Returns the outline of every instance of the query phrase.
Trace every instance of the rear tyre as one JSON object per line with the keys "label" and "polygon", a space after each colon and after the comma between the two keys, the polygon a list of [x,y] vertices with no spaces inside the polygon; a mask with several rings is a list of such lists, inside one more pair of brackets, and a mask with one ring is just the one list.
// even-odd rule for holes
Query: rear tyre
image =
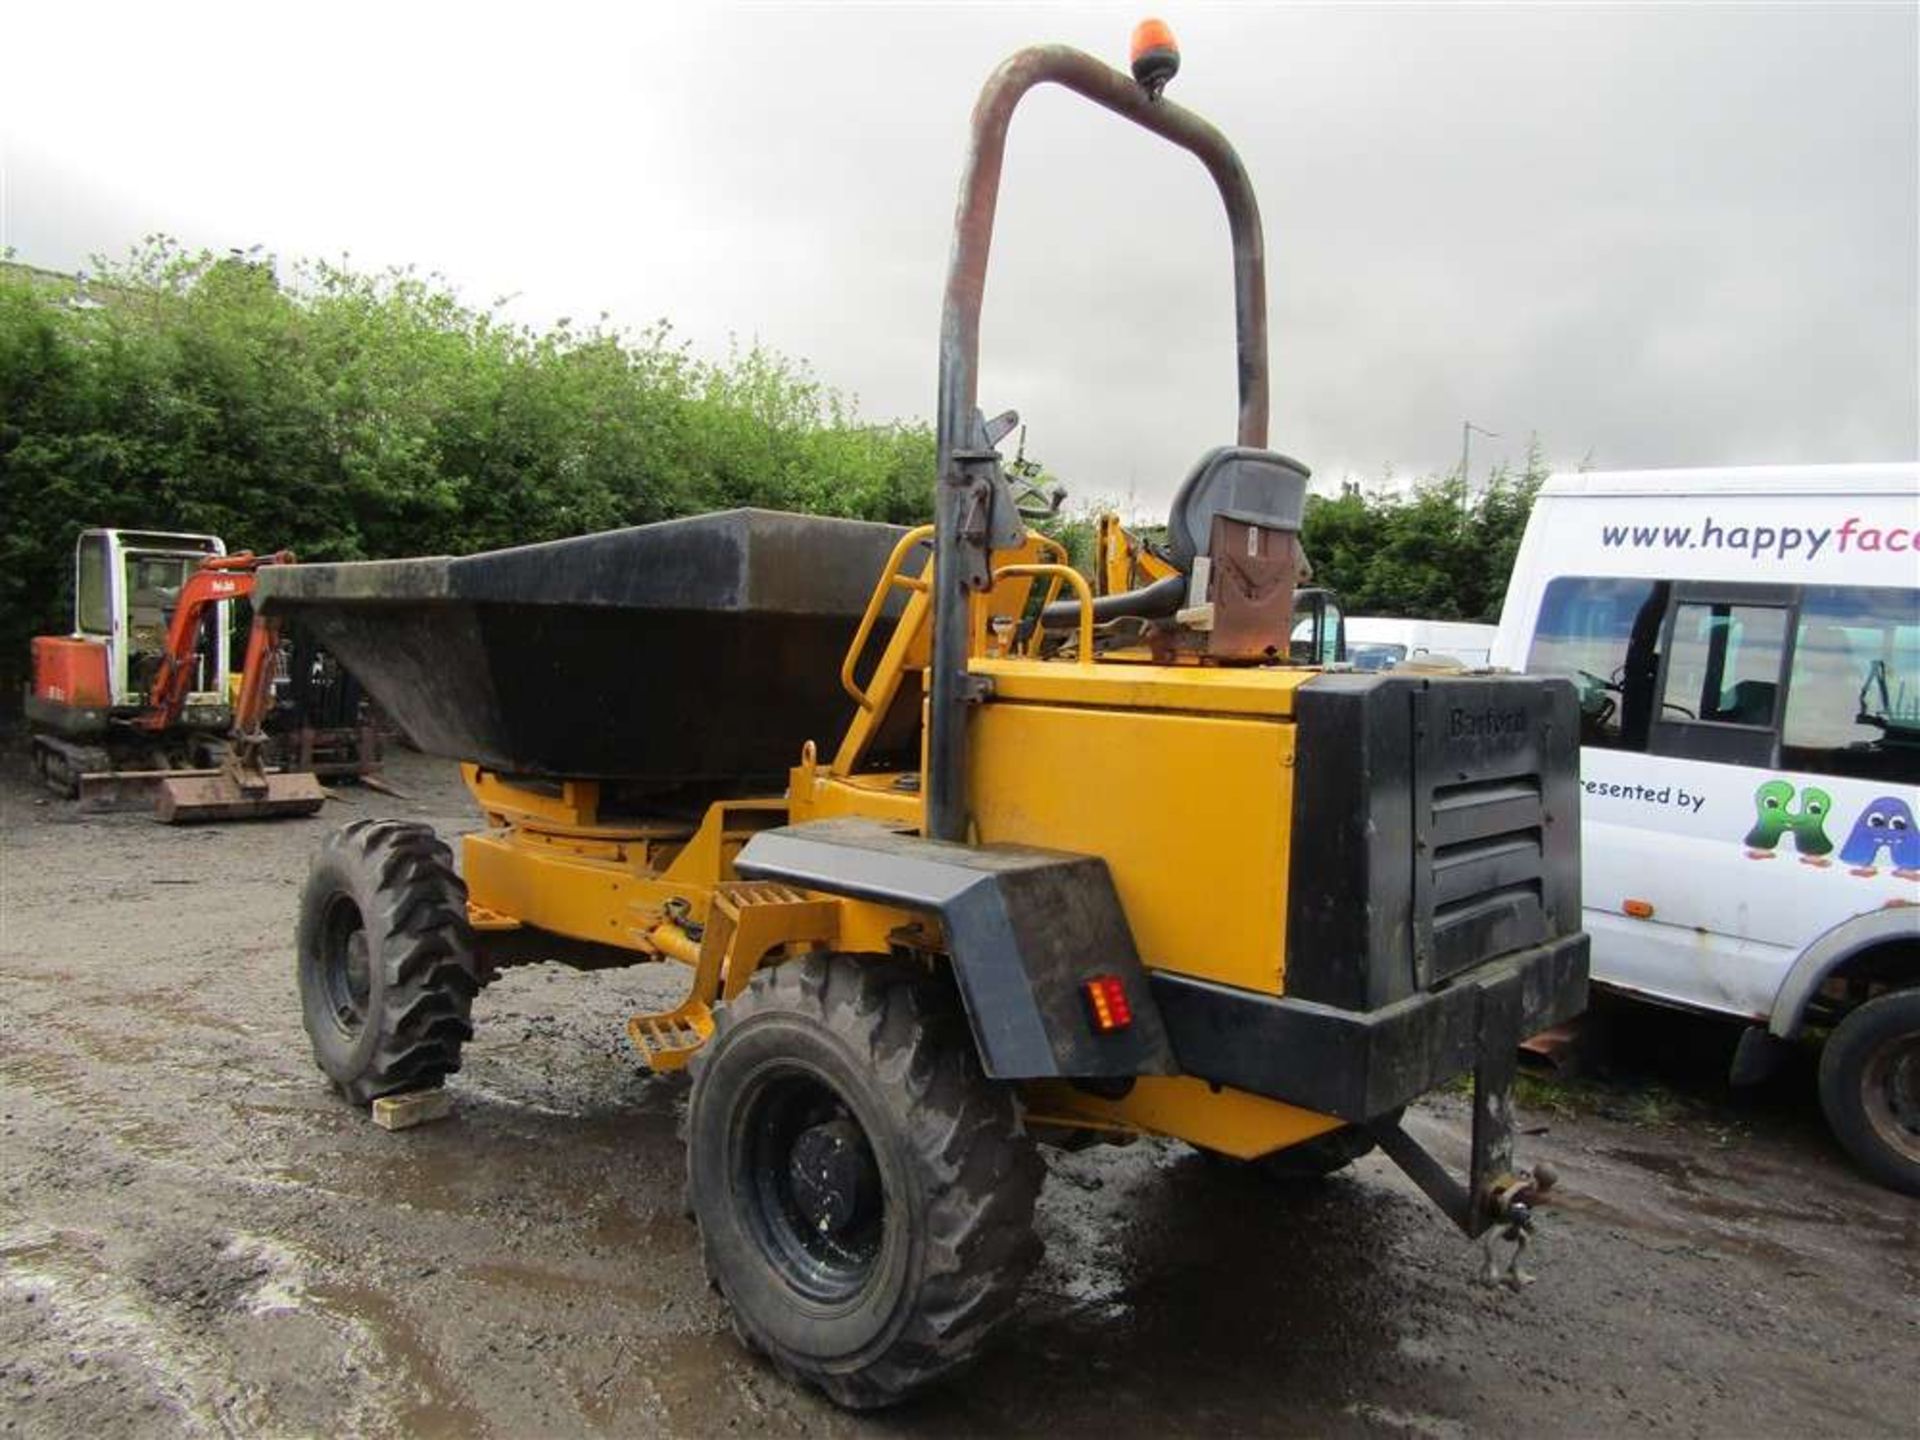
{"label": "rear tyre", "polygon": [[1822,1106],[1832,1131],[1860,1168],[1881,1184],[1908,1194],[1920,1195],[1920,988],[1884,994],[1863,1004],[1847,1014],[1829,1036],[1820,1059],[1819,1084]]}
{"label": "rear tyre", "polygon": [[689,1199],[698,1221],[707,1273],[731,1307],[736,1332],[789,1376],[816,1386],[841,1406],[863,1410],[892,1403],[963,1366],[1013,1308],[1022,1282],[1041,1252],[1031,1223],[1044,1169],[1008,1091],[981,1074],[965,1019],[950,989],[917,968],[895,961],[818,957],[789,961],[757,975],[739,999],[718,1009],[713,1037],[694,1058],[688,1125]]}
{"label": "rear tyre", "polygon": [[1345,1126],[1249,1162],[1252,1168],[1267,1179],[1288,1183],[1316,1180],[1333,1175],[1374,1150],[1377,1142],[1367,1130],[1358,1126]]}
{"label": "rear tyre", "polygon": [[318,1065],[344,1097],[360,1105],[385,1095],[434,1087],[460,1068],[460,1048],[471,1036],[470,1011],[478,985],[463,884],[453,872],[451,852],[426,825],[390,820],[362,820],[333,832],[316,855],[302,896],[297,936],[299,985],[304,1022]]}

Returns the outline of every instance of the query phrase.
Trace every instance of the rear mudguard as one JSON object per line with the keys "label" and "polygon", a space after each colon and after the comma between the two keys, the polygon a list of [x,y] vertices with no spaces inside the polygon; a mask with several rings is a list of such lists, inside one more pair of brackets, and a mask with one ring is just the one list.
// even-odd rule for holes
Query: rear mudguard
{"label": "rear mudguard", "polygon": [[[929,840],[867,820],[837,818],[766,830],[750,839],[734,863],[738,875],[930,913],[939,920],[985,1072],[996,1079],[1111,1078],[1177,1073],[1174,1056],[1105,861],[1095,857],[1016,846],[973,846]],[[1131,1004],[1132,1022],[1105,1035],[1095,1030],[1084,987],[1096,975],[1118,978]]]}

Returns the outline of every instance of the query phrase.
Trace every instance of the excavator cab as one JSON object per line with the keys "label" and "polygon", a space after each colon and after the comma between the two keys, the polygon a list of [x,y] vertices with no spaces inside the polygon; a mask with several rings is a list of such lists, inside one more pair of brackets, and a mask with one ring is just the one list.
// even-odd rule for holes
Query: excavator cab
{"label": "excavator cab", "polygon": [[[219,536],[113,529],[84,530],[76,542],[74,642],[97,651],[90,663],[104,666],[110,708],[125,710],[142,706],[166,651],[168,631],[181,589],[204,559],[227,553]],[[230,604],[218,603],[196,639],[196,673],[190,685],[182,725],[191,729],[222,731],[232,720],[226,701],[230,668]]]}
{"label": "excavator cab", "polygon": [[32,683],[25,702],[36,770],[50,787],[92,809],[113,809],[157,798],[156,813],[163,822],[312,814],[326,798],[312,774],[267,774],[262,755],[261,719],[270,700],[280,635],[277,623],[253,623],[236,700],[229,699],[231,602],[251,597],[256,570],[293,561],[290,553],[229,555],[218,536],[96,528],[81,533],[75,548],[74,633],[33,638]]}

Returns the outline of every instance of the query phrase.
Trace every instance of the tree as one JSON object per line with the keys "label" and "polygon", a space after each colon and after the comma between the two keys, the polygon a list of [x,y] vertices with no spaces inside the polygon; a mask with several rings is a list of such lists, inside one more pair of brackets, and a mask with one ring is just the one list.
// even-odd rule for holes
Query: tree
{"label": "tree", "polygon": [[1315,582],[1336,590],[1349,614],[1496,621],[1533,498],[1548,471],[1536,439],[1520,474],[1498,466],[1482,492],[1465,505],[1459,475],[1419,483],[1410,496],[1369,497],[1353,488],[1336,497],[1312,496],[1307,502],[1302,539],[1315,570]]}
{"label": "tree", "polygon": [[233,547],[290,548],[309,561],[476,551],[741,504],[905,523],[926,519],[931,507],[935,442],[926,424],[863,422],[854,403],[799,363],[757,345],[713,363],[696,357],[664,321],[637,332],[565,321],[539,332],[463,304],[443,280],[404,269],[371,275],[326,262],[279,267],[272,257],[190,252],[158,236],[82,281],[0,262],[0,679],[11,704],[24,675],[28,637],[69,628],[72,544],[81,528],[108,526],[217,532]]}

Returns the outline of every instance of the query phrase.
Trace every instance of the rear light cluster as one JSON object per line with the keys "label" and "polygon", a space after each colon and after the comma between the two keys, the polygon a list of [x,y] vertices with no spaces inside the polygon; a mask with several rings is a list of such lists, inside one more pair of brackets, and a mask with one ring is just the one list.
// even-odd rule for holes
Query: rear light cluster
{"label": "rear light cluster", "polygon": [[1100,975],[1084,982],[1083,991],[1087,998],[1093,1026],[1097,1033],[1109,1033],[1128,1027],[1133,1019],[1130,1003],[1121,980],[1113,975]]}

